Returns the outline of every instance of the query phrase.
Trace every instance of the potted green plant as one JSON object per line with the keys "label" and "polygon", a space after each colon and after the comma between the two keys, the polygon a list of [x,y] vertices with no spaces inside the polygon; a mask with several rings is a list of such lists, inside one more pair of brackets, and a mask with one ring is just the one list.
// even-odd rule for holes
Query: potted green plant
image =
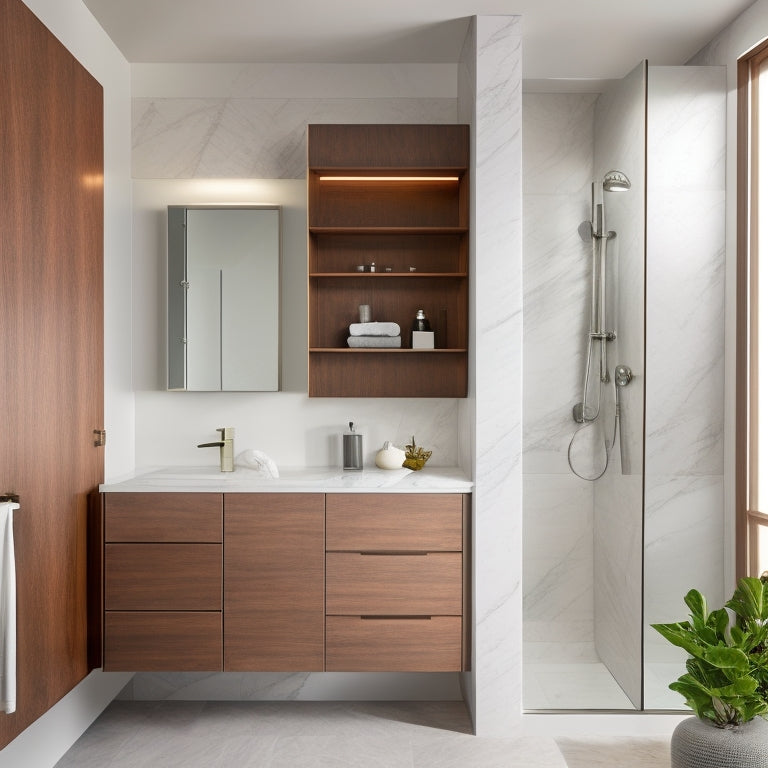
{"label": "potted green plant", "polygon": [[768,668],[768,584],[756,578],[743,578],[725,607],[709,612],[705,597],[694,588],[683,598],[690,611],[690,620],[676,623],[651,625],[671,643],[687,651],[686,673],[668,687],[680,693],[696,716],[682,721],[674,731],[671,744],[672,768],[702,768],[716,765],[720,768],[768,768]]}

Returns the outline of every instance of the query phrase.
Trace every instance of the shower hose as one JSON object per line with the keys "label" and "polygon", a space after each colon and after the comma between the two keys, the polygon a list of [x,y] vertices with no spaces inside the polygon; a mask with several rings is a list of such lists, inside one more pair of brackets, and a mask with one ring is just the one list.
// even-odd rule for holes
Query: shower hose
{"label": "shower hose", "polygon": [[612,438],[604,441],[605,455],[604,463],[602,469],[597,475],[591,476],[587,476],[582,474],[575,469],[572,460],[572,450],[576,437],[583,429],[595,425],[600,413],[600,395],[598,395],[598,403],[597,412],[594,418],[588,420],[585,418],[583,422],[575,431],[569,443],[567,453],[567,458],[569,467],[576,476],[587,481],[593,482],[601,478],[607,470],[609,463],[611,454],[615,445],[618,430],[620,429],[620,408],[619,381],[617,376],[614,381],[615,399],[615,411]]}

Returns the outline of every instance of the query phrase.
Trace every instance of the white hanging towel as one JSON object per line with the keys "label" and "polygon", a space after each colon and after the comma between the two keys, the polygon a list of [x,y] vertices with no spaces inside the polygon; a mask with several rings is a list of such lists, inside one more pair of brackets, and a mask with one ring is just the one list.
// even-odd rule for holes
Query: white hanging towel
{"label": "white hanging towel", "polygon": [[13,531],[13,511],[19,508],[19,504],[12,502],[0,502],[0,710],[10,714],[16,710],[16,576]]}

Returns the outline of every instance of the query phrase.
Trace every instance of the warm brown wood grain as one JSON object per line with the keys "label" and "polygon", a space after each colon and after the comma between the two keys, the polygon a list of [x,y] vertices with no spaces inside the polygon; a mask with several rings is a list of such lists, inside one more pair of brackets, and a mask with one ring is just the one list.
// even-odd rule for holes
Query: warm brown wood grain
{"label": "warm brown wood grain", "polygon": [[220,671],[222,667],[222,616],[220,612],[116,612],[105,613],[104,671]]}
{"label": "warm brown wood grain", "polygon": [[105,545],[105,610],[222,610],[222,544],[121,544],[117,543]]}
{"label": "warm brown wood grain", "polygon": [[[308,214],[309,230],[308,253],[308,335],[309,339],[308,392],[313,397],[466,397],[468,376],[468,315],[469,133],[467,125],[309,125]],[[401,327],[401,350],[349,350],[347,342],[349,325],[358,321],[358,305],[370,304],[374,320],[394,322]],[[441,352],[409,353],[411,325],[418,309],[424,309],[431,322]],[[354,268],[376,262],[377,273],[357,274]],[[351,181],[332,178],[340,173],[364,178]],[[394,182],[369,179],[374,175],[398,177]],[[413,180],[408,176],[426,176],[429,180]],[[345,350],[342,356],[325,350]],[[438,180],[439,175],[456,178]]]}
{"label": "warm brown wood grain", "polygon": [[430,619],[362,619],[358,617],[329,616],[326,621],[326,671],[461,671],[461,617],[434,617]]}
{"label": "warm brown wood grain", "polygon": [[319,671],[324,667],[324,496],[320,494],[258,494],[225,494],[224,647],[224,668],[228,671],[252,670],[271,671]]}
{"label": "warm brown wood grain", "polygon": [[104,593],[103,553],[104,549],[103,534],[103,494],[94,489],[89,496],[87,546],[87,625],[88,665],[90,669],[101,668],[103,659],[103,625]]}
{"label": "warm brown wood grain", "polygon": [[4,746],[88,674],[86,578],[87,494],[103,480],[103,449],[94,447],[92,430],[103,428],[103,179],[102,88],[20,0],[0,0],[0,125],[0,365],[2,372],[0,421],[0,491],[14,490],[21,498],[14,525],[17,577],[17,711],[0,717],[0,747]]}
{"label": "warm brown wood grain", "polygon": [[450,398],[465,397],[467,392],[466,351],[443,353],[433,351],[393,353],[365,350],[356,350],[343,354],[312,350],[309,354],[310,377],[309,394],[314,397],[435,397]]}
{"label": "warm brown wood grain", "polygon": [[[312,316],[311,347],[335,347],[347,349],[350,323],[359,322],[358,304],[365,303],[372,307],[373,320],[397,322],[401,330],[401,346],[406,349],[410,347],[410,331],[417,309],[422,308],[436,329],[443,309],[446,315],[446,347],[466,350],[467,342],[465,302],[466,298],[466,277],[432,275],[391,277],[384,274],[375,277],[351,275],[341,277],[316,277],[311,279],[312,288],[321,300],[316,305]],[[352,354],[360,354],[357,349]],[[360,386],[363,382],[353,382]]]}
{"label": "warm brown wood grain", "polygon": [[115,493],[105,494],[105,541],[112,542],[222,542],[223,495],[214,493]]}
{"label": "warm brown wood grain", "polygon": [[[374,261],[381,269],[375,273],[364,273],[362,278],[375,281],[381,278],[388,280],[396,276],[412,278],[424,274],[433,276],[443,273],[467,274],[467,233],[409,234],[390,234],[383,238],[380,233],[367,235],[356,228],[354,238],[348,233],[314,233],[315,249],[309,267],[310,274],[343,273],[350,275],[355,272],[356,266]],[[411,274],[409,270],[410,266],[417,266],[418,272]],[[383,271],[387,265],[392,268],[391,274]]]}
{"label": "warm brown wood grain", "polygon": [[472,646],[472,548],[471,542],[472,498],[471,494],[462,494],[463,532],[463,547],[462,568],[463,572],[462,637],[462,670],[467,671],[471,670]]}
{"label": "warm brown wood grain", "polygon": [[462,494],[337,494],[331,493],[326,495],[326,550],[331,551],[462,551]]}
{"label": "warm brown wood grain", "polygon": [[462,559],[460,553],[441,553],[398,555],[369,555],[354,553],[328,553],[326,557],[326,615],[462,615]]}
{"label": "warm brown wood grain", "polygon": [[314,124],[308,127],[308,163],[310,167],[325,168],[373,168],[380,169],[408,167],[419,168],[463,168],[469,166],[469,127],[464,125],[383,125]]}

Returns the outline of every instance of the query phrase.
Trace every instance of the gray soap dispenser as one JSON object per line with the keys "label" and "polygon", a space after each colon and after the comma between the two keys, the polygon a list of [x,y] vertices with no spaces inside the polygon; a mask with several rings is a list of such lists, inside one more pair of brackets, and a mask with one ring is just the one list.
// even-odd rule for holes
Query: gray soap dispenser
{"label": "gray soap dispenser", "polygon": [[349,432],[344,433],[343,438],[343,469],[348,470],[359,471],[363,469],[363,438],[361,434],[355,432],[354,423],[349,421]]}

